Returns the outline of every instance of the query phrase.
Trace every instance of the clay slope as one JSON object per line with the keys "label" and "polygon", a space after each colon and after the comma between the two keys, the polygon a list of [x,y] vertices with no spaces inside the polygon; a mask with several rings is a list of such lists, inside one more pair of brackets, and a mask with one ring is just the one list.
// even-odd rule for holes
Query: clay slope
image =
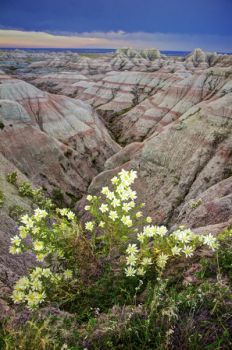
{"label": "clay slope", "polygon": [[[158,76],[160,78],[158,87],[154,93],[136,106],[126,113],[111,119],[112,129],[115,134],[117,134],[119,142],[126,144],[133,141],[141,141],[155,132],[159,132],[167,125],[174,122],[178,122],[178,119],[185,113],[194,106],[201,108],[197,105],[204,101],[209,102],[222,97],[226,95],[227,104],[229,105],[231,101],[231,95],[227,93],[231,91],[232,73],[231,68],[212,68],[193,74],[183,74],[183,72],[177,72],[165,79],[163,73]],[[224,99],[220,102],[223,109]]]}
{"label": "clay slope", "polygon": [[59,187],[64,193],[73,195],[79,198],[85,191],[92,178],[101,170],[106,159],[120,149],[120,148],[111,138],[103,124],[93,111],[90,106],[83,102],[58,95],[52,95],[42,91],[23,81],[4,77],[1,81],[0,88],[0,119],[4,126],[0,132],[0,152],[35,182],[41,184],[50,191],[54,187]]}

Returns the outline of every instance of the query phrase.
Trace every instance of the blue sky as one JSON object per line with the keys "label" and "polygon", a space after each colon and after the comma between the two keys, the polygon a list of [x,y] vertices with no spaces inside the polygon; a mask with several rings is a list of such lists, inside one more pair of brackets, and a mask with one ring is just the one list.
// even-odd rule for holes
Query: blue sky
{"label": "blue sky", "polygon": [[[118,47],[127,45],[148,47],[160,45],[159,49],[189,49],[193,46],[202,46],[206,49],[219,50],[232,50],[232,0],[100,0],[0,0],[0,46],[6,43],[6,36],[9,35],[9,47],[15,40],[16,46],[20,46],[25,40],[25,47],[32,42],[27,38],[30,32],[38,32],[40,46],[45,39],[45,45],[52,44],[52,37],[45,38],[44,32],[53,37],[55,45],[66,45],[71,44],[75,46],[75,37],[77,46],[95,47],[100,44],[104,47]],[[17,32],[26,32],[25,37]],[[15,30],[14,34],[11,29]]]}

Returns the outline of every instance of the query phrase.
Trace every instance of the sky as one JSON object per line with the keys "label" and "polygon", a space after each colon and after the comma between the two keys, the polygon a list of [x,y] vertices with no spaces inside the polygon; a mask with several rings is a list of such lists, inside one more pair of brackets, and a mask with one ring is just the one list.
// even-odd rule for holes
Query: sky
{"label": "sky", "polygon": [[191,50],[196,47],[211,51],[219,51],[232,52],[232,0],[35,0],[0,0],[0,47],[29,47],[100,48],[137,47],[146,48],[155,47],[161,50]]}

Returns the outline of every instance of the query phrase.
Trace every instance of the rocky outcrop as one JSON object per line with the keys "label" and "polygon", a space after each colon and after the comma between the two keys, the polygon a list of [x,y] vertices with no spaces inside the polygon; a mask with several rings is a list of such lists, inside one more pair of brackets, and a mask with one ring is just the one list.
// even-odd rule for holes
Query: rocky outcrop
{"label": "rocky outcrop", "polygon": [[12,79],[3,79],[0,85],[0,119],[4,127],[0,130],[0,152],[35,182],[42,185],[50,191],[53,187],[59,187],[65,194],[72,194],[78,198],[85,192],[90,181],[103,167],[105,160],[120,148],[111,138],[104,125],[98,117],[86,103],[61,96],[48,94],[23,81]]}
{"label": "rocky outcrop", "polygon": [[[95,178],[90,186],[90,191],[95,192],[104,184],[121,168],[134,169],[138,171],[139,178],[136,184],[138,192],[141,196],[141,200],[146,201],[149,215],[151,215],[156,223],[166,223],[170,226],[184,222],[194,228],[217,224],[221,222],[228,222],[231,218],[231,186],[232,176],[231,172],[232,164],[232,144],[231,93],[226,95],[215,97],[208,101],[203,102],[189,109],[175,122],[171,123],[152,135],[142,143],[132,144],[109,159],[106,163],[106,171],[100,174]],[[203,195],[202,209],[191,207],[191,203],[199,199]],[[186,205],[193,215],[188,212],[184,221]],[[214,203],[209,204],[210,200],[207,193],[214,199]],[[224,188],[219,192],[220,185]]]}

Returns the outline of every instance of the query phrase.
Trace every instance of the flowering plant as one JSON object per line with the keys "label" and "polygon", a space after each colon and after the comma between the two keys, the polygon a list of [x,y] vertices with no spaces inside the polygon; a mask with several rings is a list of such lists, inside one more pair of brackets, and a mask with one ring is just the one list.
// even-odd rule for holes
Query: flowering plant
{"label": "flowering plant", "polygon": [[163,226],[146,225],[141,232],[137,234],[137,243],[129,244],[126,251],[127,254],[126,259],[126,265],[125,272],[127,276],[144,276],[146,272],[151,266],[155,266],[158,273],[161,274],[169,260],[182,256],[186,258],[191,257],[199,246],[205,245],[214,251],[218,246],[217,239],[211,235],[213,234],[203,235],[197,235],[189,229],[185,229],[182,225],[175,231],[169,234],[167,228]]}
{"label": "flowering plant", "polygon": [[82,258],[78,254],[91,249],[91,248],[82,233],[81,227],[78,224],[74,213],[68,209],[57,209],[56,212],[50,212],[37,208],[31,217],[27,214],[21,217],[22,224],[19,228],[19,234],[14,236],[11,240],[10,254],[21,254],[24,252],[29,251],[33,253],[38,263],[42,263],[43,268],[39,267],[35,268],[28,277],[23,277],[15,284],[13,295],[13,299],[16,303],[25,302],[29,308],[33,309],[43,302],[52,286],[63,283],[67,279],[75,279],[79,272],[78,268],[80,264],[79,263]]}
{"label": "flowering plant", "polygon": [[131,186],[137,177],[136,171],[127,171],[123,169],[119,174],[111,179],[113,189],[111,191],[108,186],[102,188],[100,196],[96,196],[88,195],[87,197],[88,205],[85,206],[85,210],[91,213],[94,218],[94,220],[86,222],[85,225],[86,231],[95,232],[97,228],[101,233],[99,236],[93,235],[94,244],[96,244],[96,240],[100,240],[105,244],[105,249],[109,254],[114,247],[122,248],[128,240],[137,230],[138,226],[147,222],[151,222],[151,217],[144,218],[141,210],[145,204],[136,204],[135,201],[137,197],[137,193],[131,189]]}
{"label": "flowering plant", "polygon": [[68,279],[74,282],[77,275],[83,280],[83,273],[90,260],[96,266],[97,261],[96,254],[110,255],[114,248],[126,253],[123,257],[125,274],[129,277],[139,276],[140,280],[153,265],[160,275],[169,260],[182,256],[186,258],[191,257],[199,246],[205,245],[214,251],[218,246],[217,240],[211,234],[205,235],[198,235],[182,226],[173,232],[169,233],[167,227],[152,225],[152,217],[144,217],[142,210],[144,203],[136,205],[137,193],[131,187],[137,177],[136,171],[121,170],[118,175],[111,178],[112,189],[103,186],[100,197],[89,195],[87,197],[88,204],[84,207],[92,216],[94,220],[85,223],[85,229],[91,233],[90,241],[87,239],[73,212],[66,208],[53,210],[35,209],[32,216],[24,215],[21,219],[22,224],[19,228],[19,234],[14,236],[11,240],[10,253],[19,254],[30,250],[35,256],[38,263],[43,263],[42,267],[36,267],[28,277],[23,277],[16,283],[13,294],[13,299],[16,303],[23,302],[31,309],[35,308],[43,302],[45,298],[52,295],[51,291],[53,286],[60,286]]}

